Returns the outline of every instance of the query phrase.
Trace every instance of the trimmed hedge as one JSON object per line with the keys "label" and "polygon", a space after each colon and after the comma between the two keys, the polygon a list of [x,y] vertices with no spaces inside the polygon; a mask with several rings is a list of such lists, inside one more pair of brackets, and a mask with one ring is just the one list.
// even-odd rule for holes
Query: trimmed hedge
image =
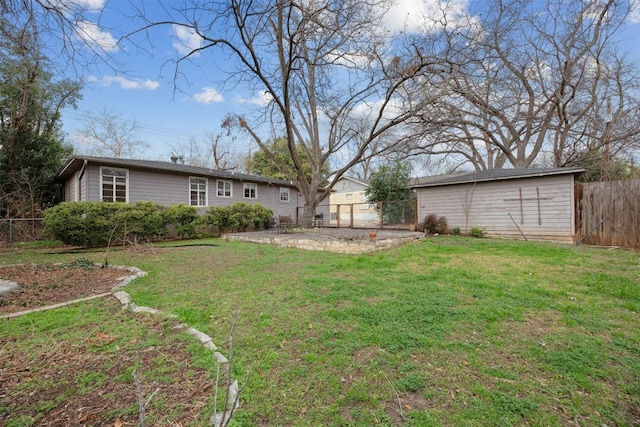
{"label": "trimmed hedge", "polygon": [[196,221],[199,217],[197,208],[193,206],[188,206],[182,203],[181,204],[173,205],[165,209],[162,213],[162,215],[167,225],[172,225],[175,229],[176,234],[183,239],[186,237],[196,237]]}
{"label": "trimmed hedge", "polygon": [[250,224],[254,224],[256,230],[266,228],[273,211],[258,204],[252,205],[241,202],[225,207],[211,207],[203,216],[199,215],[197,208],[183,204],[173,205],[167,208],[149,201],[132,204],[113,202],[64,202],[46,210],[44,214],[44,232],[45,236],[61,241],[66,244],[85,247],[102,247],[125,241],[153,240],[157,235],[167,233],[167,226],[172,227],[180,238],[197,236],[197,226],[202,225],[214,228],[220,233],[227,230],[244,231]]}
{"label": "trimmed hedge", "polygon": [[233,204],[225,207],[210,207],[207,211],[201,218],[201,222],[206,225],[215,229],[220,233],[228,230],[237,231],[245,231],[249,225],[253,224],[256,230],[260,230],[265,228],[269,225],[269,220],[273,215],[273,211],[258,204],[250,204],[242,202],[237,202]]}
{"label": "trimmed hedge", "polygon": [[87,247],[95,247],[106,246],[122,240],[129,240],[150,239],[165,231],[167,222],[162,214],[163,208],[159,205],[152,202],[139,202],[135,204],[129,204],[114,202],[64,202],[44,211],[44,235],[59,240],[66,244]]}

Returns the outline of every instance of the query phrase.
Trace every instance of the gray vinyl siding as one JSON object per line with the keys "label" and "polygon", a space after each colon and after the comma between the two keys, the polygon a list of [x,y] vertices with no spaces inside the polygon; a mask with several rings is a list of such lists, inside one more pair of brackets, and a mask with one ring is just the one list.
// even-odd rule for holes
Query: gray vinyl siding
{"label": "gray vinyl siding", "polygon": [[[190,201],[190,192],[189,177],[198,175],[185,175],[117,167],[129,171],[127,186],[129,197],[128,201],[132,203],[151,200],[159,204],[166,206],[182,203],[189,205]],[[243,182],[238,180],[232,180],[232,197],[217,197],[217,178],[202,176],[207,179],[207,198],[208,206],[198,208],[203,213],[209,207],[218,207],[227,206],[236,202],[244,202],[250,204],[258,203],[273,210],[275,216],[280,215],[289,215],[295,218],[298,199],[297,189],[289,188],[291,200],[287,203],[279,201],[279,191],[281,187],[277,184],[269,185],[262,183],[257,183],[257,199],[244,199]],[[94,165],[87,166],[85,176],[89,184],[90,201],[100,201],[100,165]]]}
{"label": "gray vinyl siding", "polygon": [[484,227],[488,236],[522,238],[518,226],[528,239],[550,240],[572,242],[575,234],[575,225],[573,201],[574,188],[572,175],[554,176],[481,182],[475,184],[460,184],[417,188],[419,221],[422,221],[429,214],[446,217],[449,228],[459,227],[464,233],[472,227]]}
{"label": "gray vinyl siding", "polygon": [[[80,188],[79,197],[79,201],[84,201],[88,200],[88,185],[87,185],[89,178],[87,174],[86,173],[80,178],[79,182]],[[80,173],[79,171],[78,174]]]}
{"label": "gray vinyl siding", "polygon": [[78,172],[76,172],[71,179],[67,180],[63,188],[64,191],[63,196],[63,200],[69,202],[78,201],[77,196],[77,187],[78,183],[77,178]]}
{"label": "gray vinyl siding", "polygon": [[87,179],[86,175],[81,177],[81,171],[76,171],[69,179],[65,181],[63,188],[63,200],[68,202],[72,202],[86,200],[86,183]]}

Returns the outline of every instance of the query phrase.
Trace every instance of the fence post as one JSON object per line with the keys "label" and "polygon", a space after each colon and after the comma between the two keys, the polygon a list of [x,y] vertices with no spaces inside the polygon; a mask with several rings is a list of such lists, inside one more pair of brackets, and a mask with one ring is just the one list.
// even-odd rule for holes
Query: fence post
{"label": "fence post", "polygon": [[9,219],[9,244],[12,244],[13,242],[13,225],[12,227],[13,220],[11,219]]}
{"label": "fence post", "polygon": [[354,228],[354,204],[350,204],[350,228]]}

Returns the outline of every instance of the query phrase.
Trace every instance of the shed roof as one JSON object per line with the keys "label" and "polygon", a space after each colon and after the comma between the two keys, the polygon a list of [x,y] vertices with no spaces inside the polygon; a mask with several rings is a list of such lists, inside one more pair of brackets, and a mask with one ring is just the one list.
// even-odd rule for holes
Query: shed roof
{"label": "shed roof", "polygon": [[151,160],[130,159],[86,156],[71,156],[57,174],[56,179],[60,181],[64,180],[70,177],[73,173],[81,168],[85,162],[98,164],[108,166],[133,168],[151,170],[158,172],[176,173],[183,174],[204,176],[218,178],[265,183],[267,184],[284,186],[295,187],[295,183],[289,181],[279,180],[263,176],[232,172],[209,168],[199,167],[170,162]]}
{"label": "shed roof", "polygon": [[556,168],[534,169],[497,169],[485,170],[476,172],[415,178],[412,178],[409,183],[410,188],[430,187],[459,184],[517,179],[552,176],[570,174],[574,175],[584,172],[584,168]]}

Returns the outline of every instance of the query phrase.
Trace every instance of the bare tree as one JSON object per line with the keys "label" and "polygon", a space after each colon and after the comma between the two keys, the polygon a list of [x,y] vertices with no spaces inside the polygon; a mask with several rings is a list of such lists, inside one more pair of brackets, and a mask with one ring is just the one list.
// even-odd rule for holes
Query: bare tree
{"label": "bare tree", "polygon": [[98,62],[114,68],[118,67],[110,53],[118,49],[116,38],[87,17],[98,12],[94,2],[88,1],[17,0],[0,0],[0,10],[2,18],[0,22],[0,36],[5,37],[16,29],[30,27],[37,28],[38,33],[46,37],[46,43],[43,36],[40,42],[40,52],[42,56],[49,58],[51,66],[55,67],[58,76],[73,74],[81,75],[83,71]]}
{"label": "bare tree", "polygon": [[[244,133],[270,157],[268,142],[281,135],[286,137],[294,168],[281,167],[290,179],[296,183],[305,200],[305,218],[311,218],[319,202],[328,196],[333,185],[344,173],[367,156],[368,147],[390,130],[410,122],[425,100],[418,85],[409,83],[421,79],[427,71],[429,59],[413,50],[403,50],[381,26],[388,1],[347,0],[339,2],[316,1],[260,0],[202,1],[194,0],[178,7],[162,6],[167,15],[165,20],[152,22],[135,34],[147,34],[152,26],[171,25],[187,29],[200,37],[202,44],[176,61],[176,77],[180,72],[180,66],[187,60],[197,61],[196,56],[218,48],[218,55],[227,55],[227,64],[235,64],[228,77],[235,84],[246,84],[262,94],[264,102],[252,115],[230,117],[226,126]],[[347,156],[345,147],[355,141],[356,131],[351,122],[352,118],[359,115],[368,117],[370,126],[361,133],[357,147]],[[301,147],[312,165],[312,178],[307,181],[297,147]],[[322,166],[327,162],[333,166],[329,186],[319,192],[320,185],[327,177],[322,174]]]}
{"label": "bare tree", "polygon": [[[507,167],[523,168],[545,163],[556,167],[576,165],[588,153],[608,149],[611,154],[638,146],[640,127],[638,112],[638,69],[623,55],[616,50],[616,36],[628,13],[628,5],[613,0],[577,2],[569,0],[547,0],[542,2],[524,1],[490,1],[473,3],[482,11],[481,15],[469,15],[466,19],[433,21],[432,26],[439,26],[440,44],[447,47],[447,57],[452,66],[441,71],[450,75],[446,82],[449,95],[438,104],[428,104],[422,117],[426,135],[420,147],[421,151],[469,163],[477,170]],[[606,101],[611,101],[612,111],[607,115]]]}
{"label": "bare tree", "polygon": [[233,149],[231,145],[225,142],[221,133],[214,133],[212,132],[207,134],[205,140],[192,138],[186,143],[178,144],[171,149],[175,155],[182,158],[185,163],[193,166],[209,168],[220,170],[243,170],[244,158],[243,154]]}
{"label": "bare tree", "polygon": [[221,170],[243,170],[244,158],[242,154],[234,150],[227,145],[223,143],[222,134],[219,133],[215,134],[210,132],[207,136],[208,140],[208,145],[210,149],[213,162],[213,168]]}
{"label": "bare tree", "polygon": [[138,138],[137,134],[138,126],[135,119],[131,119],[123,118],[122,114],[113,112],[104,107],[97,112],[85,115],[80,121],[83,127],[78,131],[77,136],[82,147],[80,151],[86,151],[89,155],[106,156],[110,156],[116,158],[132,158],[143,154],[144,150],[149,147],[148,143]]}

